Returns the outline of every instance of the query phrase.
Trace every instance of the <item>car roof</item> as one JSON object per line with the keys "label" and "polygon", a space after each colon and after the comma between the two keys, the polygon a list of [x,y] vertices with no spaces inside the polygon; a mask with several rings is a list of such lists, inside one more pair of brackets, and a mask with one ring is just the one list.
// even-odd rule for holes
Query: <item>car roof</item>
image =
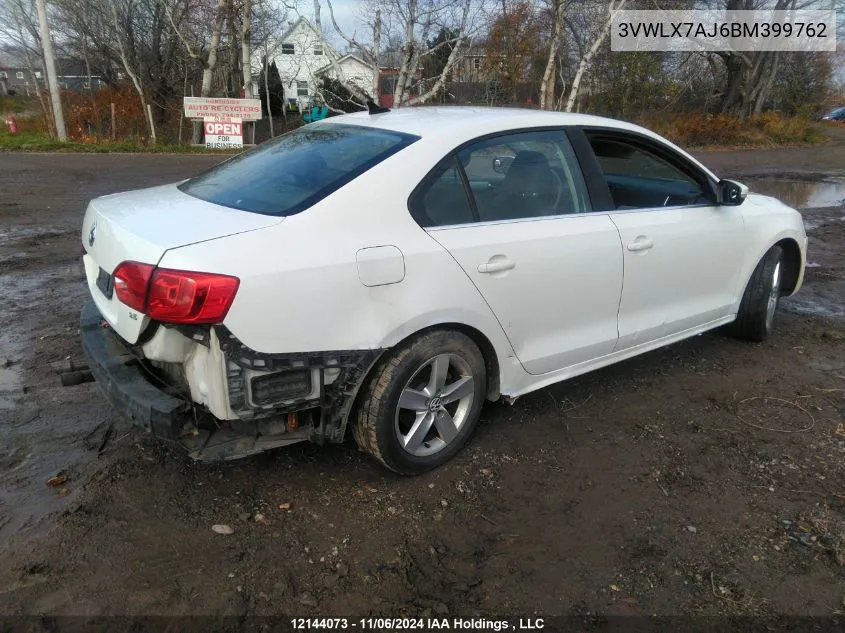
{"label": "car roof", "polygon": [[415,135],[451,148],[484,135],[530,128],[577,126],[595,126],[639,133],[657,140],[673,148],[704,170],[713,178],[719,180],[715,174],[688,153],[652,131],[631,123],[593,115],[548,111],[524,108],[482,107],[472,106],[415,106],[395,109],[384,113],[372,114],[363,111],[329,118],[316,123],[316,125],[338,123],[384,129]]}
{"label": "car roof", "polygon": [[602,117],[590,115],[515,108],[463,106],[417,106],[400,108],[383,113],[371,115],[366,112],[358,112],[328,119],[332,123],[341,123],[386,129],[411,134],[425,138],[431,136],[467,137],[472,138],[486,132],[491,133],[515,129],[550,126],[601,126],[640,132],[653,136],[652,132],[633,124]]}

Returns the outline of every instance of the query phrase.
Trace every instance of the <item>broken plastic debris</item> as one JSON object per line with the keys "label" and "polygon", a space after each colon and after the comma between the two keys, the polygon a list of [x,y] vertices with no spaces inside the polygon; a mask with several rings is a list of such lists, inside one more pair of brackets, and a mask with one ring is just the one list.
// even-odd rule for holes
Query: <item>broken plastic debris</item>
{"label": "broken plastic debris", "polygon": [[223,535],[230,535],[234,533],[234,529],[229,526],[224,524],[214,524],[211,529],[216,533]]}

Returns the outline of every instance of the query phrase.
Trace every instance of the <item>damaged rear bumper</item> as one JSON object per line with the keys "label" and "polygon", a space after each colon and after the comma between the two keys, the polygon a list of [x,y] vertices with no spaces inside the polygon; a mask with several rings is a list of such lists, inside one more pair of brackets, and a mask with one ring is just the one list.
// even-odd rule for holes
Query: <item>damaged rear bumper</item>
{"label": "damaged rear bumper", "polygon": [[[217,366],[221,381],[209,380],[209,373],[201,380],[188,378],[193,396],[180,397],[176,390],[159,383],[148,364],[147,344],[131,348],[106,323],[92,300],[82,310],[80,329],[82,346],[92,372],[103,393],[114,408],[137,426],[156,436],[179,443],[187,449],[193,458],[203,461],[231,460],[305,440],[339,442],[343,440],[347,419],[358,388],[367,370],[379,355],[377,350],[350,352],[303,354],[261,354],[247,348],[222,326],[216,326],[208,340],[195,350],[208,354],[212,349],[220,364],[210,363],[207,367]],[[253,390],[256,378],[278,376],[295,368],[307,368],[316,375],[315,390],[307,400],[294,398],[258,404]],[[208,396],[206,385],[221,383],[219,395],[228,405],[229,419],[216,418],[198,399],[203,393]]]}
{"label": "damaged rear bumper", "polygon": [[184,424],[188,419],[191,409],[190,404],[181,399],[172,396],[157,388],[147,381],[135,357],[125,345],[104,322],[103,318],[93,301],[89,301],[82,310],[80,328],[82,347],[93,376],[112,407],[136,425],[155,435],[166,439],[177,440]]}

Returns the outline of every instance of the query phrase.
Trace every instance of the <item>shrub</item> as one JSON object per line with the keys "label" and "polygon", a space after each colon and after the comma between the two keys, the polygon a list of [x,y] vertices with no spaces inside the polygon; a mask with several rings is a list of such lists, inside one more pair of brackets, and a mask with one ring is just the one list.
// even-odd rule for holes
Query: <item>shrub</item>
{"label": "shrub", "polygon": [[644,126],[654,130],[677,144],[688,147],[725,146],[770,146],[821,142],[825,139],[817,124],[804,117],[789,117],[777,112],[767,112],[760,115],[742,119],[728,114],[711,114],[687,113],[661,118],[646,117],[641,121]]}

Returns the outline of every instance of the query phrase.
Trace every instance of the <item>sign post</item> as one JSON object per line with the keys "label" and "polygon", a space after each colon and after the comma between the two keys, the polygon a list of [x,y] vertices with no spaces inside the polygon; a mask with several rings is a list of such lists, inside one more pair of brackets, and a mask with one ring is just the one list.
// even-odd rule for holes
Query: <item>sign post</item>
{"label": "sign post", "polygon": [[243,121],[255,121],[261,119],[262,113],[260,99],[248,99],[193,97],[183,97],[184,114],[186,118],[203,120],[205,137],[205,146],[211,148],[243,148]]}

